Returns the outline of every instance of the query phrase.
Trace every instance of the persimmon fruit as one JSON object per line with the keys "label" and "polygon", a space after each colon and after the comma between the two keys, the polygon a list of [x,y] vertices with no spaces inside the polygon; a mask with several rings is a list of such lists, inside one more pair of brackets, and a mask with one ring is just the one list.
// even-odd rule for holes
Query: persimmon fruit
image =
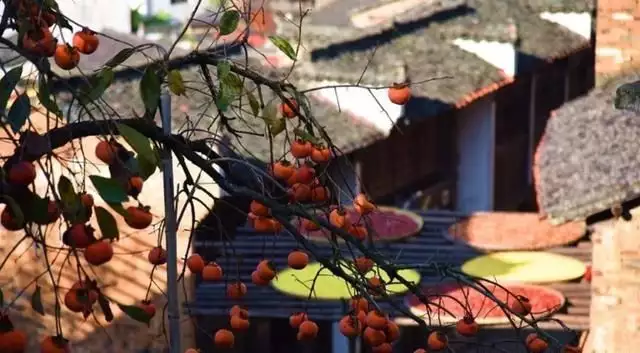
{"label": "persimmon fruit", "polygon": [[542,353],[546,351],[548,347],[549,346],[547,342],[541,338],[535,333],[532,333],[527,336],[525,341],[526,343],[527,348],[530,353]]}
{"label": "persimmon fruit", "polygon": [[100,266],[108,262],[112,259],[114,253],[113,248],[110,242],[103,240],[99,240],[89,245],[85,250],[85,258],[89,264],[96,266]]}
{"label": "persimmon fruit", "polygon": [[97,49],[99,45],[99,39],[96,33],[85,27],[82,30],[75,33],[72,40],[73,45],[80,53],[85,54],[90,54],[94,53]]}
{"label": "persimmon fruit", "polygon": [[319,224],[309,219],[304,218],[300,220],[301,224],[301,227],[306,231],[310,232],[320,230],[320,228],[321,228]]}
{"label": "persimmon fruit", "polygon": [[459,335],[466,337],[471,337],[476,336],[479,330],[479,326],[478,324],[471,315],[466,315],[456,323],[456,330]]}
{"label": "persimmon fruit", "polygon": [[299,250],[294,250],[288,254],[287,261],[289,267],[296,270],[300,270],[305,268],[309,262],[309,256],[306,252]]}
{"label": "persimmon fruit", "polygon": [[28,337],[24,331],[15,328],[12,323],[8,316],[4,314],[0,314],[0,352],[15,353],[24,353],[26,350],[28,342]]}
{"label": "persimmon fruit", "polygon": [[95,231],[90,225],[82,224],[75,224],[68,229],[68,245],[79,249],[83,249],[88,247],[90,245],[96,240],[94,236]]}
{"label": "persimmon fruit", "polygon": [[427,341],[427,345],[430,350],[436,351],[440,351],[444,350],[448,347],[449,343],[449,339],[448,339],[447,335],[440,331],[432,331],[428,336]]}
{"label": "persimmon fruit", "polygon": [[247,309],[239,305],[233,305],[229,311],[229,315],[232,316],[239,316],[239,317],[247,319],[249,317]]}
{"label": "persimmon fruit", "polygon": [[374,261],[364,256],[359,256],[361,257],[357,257],[354,261],[354,264],[356,268],[357,271],[362,274],[365,274],[372,270],[374,266]]}
{"label": "persimmon fruit", "polygon": [[158,265],[164,265],[167,261],[167,253],[161,246],[157,246],[150,250],[148,254],[148,261],[152,264],[157,266]]}
{"label": "persimmon fruit", "polygon": [[5,207],[0,215],[0,222],[4,228],[10,231],[16,231],[22,229],[25,225],[24,220],[18,220],[15,216],[11,210],[9,206],[5,206]]}
{"label": "persimmon fruit", "polygon": [[325,147],[319,147],[313,146],[310,156],[311,160],[316,163],[327,163],[331,158],[331,152],[329,148]]}
{"label": "persimmon fruit", "polygon": [[308,316],[306,313],[302,312],[296,312],[298,313],[293,313],[289,318],[289,323],[291,327],[296,329],[299,328],[302,323],[308,320]]}
{"label": "persimmon fruit", "polygon": [[411,88],[406,84],[393,84],[388,90],[388,97],[391,102],[397,105],[404,105],[410,100],[411,96]]}
{"label": "persimmon fruit", "polygon": [[151,303],[149,300],[145,300],[138,304],[138,307],[144,311],[150,319],[154,317],[156,313],[157,310],[155,304]]}
{"label": "persimmon fruit", "polygon": [[373,295],[378,295],[380,291],[384,291],[385,287],[384,283],[379,277],[375,276],[373,277],[369,278],[368,277],[367,282],[370,287],[369,292]]}
{"label": "persimmon fruit", "polygon": [[348,233],[358,240],[363,241],[367,238],[368,234],[368,231],[366,227],[362,225],[358,224],[353,224],[348,227]]}
{"label": "persimmon fruit", "polygon": [[249,329],[250,325],[250,321],[247,319],[243,318],[239,316],[231,316],[230,319],[230,325],[233,330],[240,331],[245,331]]}
{"label": "persimmon fruit", "polygon": [[295,158],[300,159],[306,158],[310,156],[312,151],[312,146],[310,142],[299,139],[296,139],[291,143],[290,148],[291,155]]}
{"label": "persimmon fruit", "polygon": [[372,348],[371,352],[374,353],[393,353],[393,348],[391,344],[387,342],[385,342],[373,348]]}
{"label": "persimmon fruit", "polygon": [[339,329],[340,333],[346,337],[352,338],[357,336],[360,334],[360,330],[361,324],[357,318],[350,315],[345,315],[339,322]]}
{"label": "persimmon fruit", "polygon": [[193,254],[187,258],[186,264],[191,273],[202,273],[203,270],[205,266],[205,264],[204,260],[201,255],[197,254]]}
{"label": "persimmon fruit", "polygon": [[133,206],[129,206],[126,211],[125,221],[129,227],[140,230],[144,229],[150,226],[152,222],[153,217],[149,211],[148,207],[139,206],[137,207]]}
{"label": "persimmon fruit", "polygon": [[226,290],[226,294],[228,298],[235,299],[239,299],[245,296],[247,292],[247,288],[245,284],[241,282],[236,282],[227,284]]}
{"label": "persimmon fruit", "polygon": [[319,330],[318,326],[315,322],[310,320],[305,320],[307,321],[302,322],[298,328],[298,339],[301,340],[311,340],[316,338],[318,334]]}
{"label": "persimmon fruit", "polygon": [[41,353],[70,353],[70,348],[67,340],[60,336],[47,336],[41,341],[40,348]]}
{"label": "persimmon fruit", "polygon": [[205,281],[218,281],[222,280],[223,276],[223,271],[221,267],[217,264],[215,263],[209,263],[203,267],[202,274],[202,279]]}
{"label": "persimmon fruit", "polygon": [[134,198],[138,196],[141,192],[143,187],[144,181],[144,179],[139,176],[133,176],[128,180],[127,187],[127,194],[134,197]]}
{"label": "persimmon fruit", "polygon": [[80,58],[80,54],[76,48],[72,47],[65,43],[66,44],[58,44],[55,51],[54,56],[54,60],[58,67],[64,70],[71,70],[75,68],[79,64]]}
{"label": "persimmon fruit", "polygon": [[521,316],[525,316],[531,313],[532,305],[527,297],[521,295],[517,295],[511,302],[509,306],[510,310],[516,314]]}
{"label": "persimmon fruit", "polygon": [[[292,106],[296,109],[298,109],[298,105],[296,100],[291,98],[284,102],[280,104],[280,110],[282,114],[285,118],[291,119],[295,117],[297,115],[295,111],[291,106]],[[288,102],[289,104],[286,103]]]}
{"label": "persimmon fruit", "polygon": [[400,337],[400,329],[398,325],[394,322],[390,320],[388,320],[384,330],[386,336],[387,342],[391,343],[397,341]]}
{"label": "persimmon fruit", "polygon": [[254,285],[259,286],[266,286],[269,284],[270,280],[266,280],[260,276],[259,272],[256,270],[254,270],[251,274],[251,281]]}
{"label": "persimmon fruit", "polygon": [[303,203],[311,200],[311,190],[310,186],[302,183],[296,183],[292,185],[289,191],[291,199],[295,201]]}
{"label": "persimmon fruit", "polygon": [[320,185],[316,185],[310,189],[310,198],[312,202],[324,202],[328,201],[330,197],[330,193],[328,188],[324,186]]}
{"label": "persimmon fruit", "polygon": [[99,142],[96,146],[95,150],[95,154],[97,158],[106,164],[109,165],[113,164],[116,159],[116,149],[114,145],[108,141],[102,141]]}
{"label": "persimmon fruit", "polygon": [[267,281],[269,281],[273,280],[276,276],[276,271],[275,266],[272,261],[267,260],[264,260],[260,261],[256,268],[256,270],[259,276],[263,279]]}
{"label": "persimmon fruit", "polygon": [[254,200],[253,200],[250,205],[250,212],[256,215],[257,216],[266,217],[270,215],[269,208],[268,208],[258,201]]}
{"label": "persimmon fruit", "polygon": [[350,303],[350,307],[354,310],[359,311],[368,312],[369,308],[369,303],[367,299],[363,297],[359,296],[355,296],[351,298]]}
{"label": "persimmon fruit", "polygon": [[9,183],[20,185],[28,185],[32,183],[36,177],[36,171],[35,167],[32,162],[24,161],[20,161],[11,167],[8,173],[7,179]]}
{"label": "persimmon fruit", "polygon": [[365,194],[361,193],[354,198],[353,203],[354,209],[361,215],[366,215],[370,213],[375,209],[375,205],[369,200]]}
{"label": "persimmon fruit", "polygon": [[329,219],[330,225],[331,223],[334,227],[342,229],[346,229],[349,225],[349,218],[347,213],[341,208],[336,208],[330,212]]}
{"label": "persimmon fruit", "polygon": [[371,327],[366,327],[363,332],[363,337],[365,342],[372,347],[376,347],[386,342],[386,337],[385,333],[381,330],[375,329]]}
{"label": "persimmon fruit", "polygon": [[232,331],[225,329],[220,329],[215,332],[214,338],[214,344],[216,348],[225,349],[230,349],[234,347],[235,341],[235,337]]}
{"label": "persimmon fruit", "polygon": [[368,312],[366,319],[366,324],[367,326],[377,330],[382,330],[386,327],[387,323],[387,317],[382,313],[376,310],[372,310]]}
{"label": "persimmon fruit", "polygon": [[284,160],[280,161],[274,163],[271,168],[273,176],[277,179],[282,180],[286,180],[293,176],[295,169],[288,161]]}
{"label": "persimmon fruit", "polygon": [[308,184],[312,183],[316,175],[316,170],[312,166],[307,163],[305,163],[298,167],[295,171],[294,178],[295,176],[295,183]]}
{"label": "persimmon fruit", "polygon": [[94,199],[92,195],[87,193],[83,193],[80,197],[82,205],[88,208],[90,208],[94,206]]}

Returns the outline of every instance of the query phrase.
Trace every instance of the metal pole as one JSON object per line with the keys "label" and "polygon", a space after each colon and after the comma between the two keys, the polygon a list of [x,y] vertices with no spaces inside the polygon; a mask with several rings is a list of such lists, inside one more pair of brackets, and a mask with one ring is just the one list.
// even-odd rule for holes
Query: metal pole
{"label": "metal pole", "polygon": [[[170,345],[169,350],[170,353],[180,353],[181,348],[180,339],[180,316],[178,299],[177,250],[177,236],[176,213],[174,207],[174,183],[172,157],[171,150],[165,146],[162,158],[164,190],[165,214],[165,237],[167,253],[167,283],[168,313]],[[160,101],[160,110],[163,132],[166,136],[171,134],[171,98],[166,88],[162,93]]]}

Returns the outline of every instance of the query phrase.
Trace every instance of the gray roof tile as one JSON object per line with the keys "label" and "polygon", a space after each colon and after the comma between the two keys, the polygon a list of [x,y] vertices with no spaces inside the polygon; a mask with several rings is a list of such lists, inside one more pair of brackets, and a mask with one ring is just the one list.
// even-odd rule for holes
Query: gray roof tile
{"label": "gray roof tile", "polygon": [[640,79],[640,72],[631,72],[617,78],[586,96],[565,105],[556,111],[556,115],[548,122],[543,139],[538,148],[536,168],[538,169],[537,187],[540,207],[548,216],[558,222],[584,219],[588,216],[608,209],[617,203],[627,201],[640,195],[640,145],[637,140],[640,133],[640,120],[636,114],[614,109],[613,104],[615,90],[620,84]]}

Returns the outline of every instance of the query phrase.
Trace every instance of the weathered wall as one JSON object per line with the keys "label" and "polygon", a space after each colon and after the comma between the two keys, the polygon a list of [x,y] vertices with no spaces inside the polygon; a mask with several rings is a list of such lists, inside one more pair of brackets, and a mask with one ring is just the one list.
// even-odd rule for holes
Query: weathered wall
{"label": "weathered wall", "polygon": [[[80,262],[92,278],[96,278],[106,295],[123,304],[133,304],[142,301],[150,284],[152,265],[147,262],[147,251],[157,245],[159,237],[158,222],[163,218],[162,175],[157,173],[145,183],[141,197],[143,204],[150,205],[154,216],[154,225],[145,230],[138,231],[128,228],[120,216],[116,216],[121,233],[119,242],[114,244],[115,256],[108,264],[93,268],[88,266],[80,253]],[[65,337],[71,340],[76,352],[88,353],[95,352],[131,352],[144,348],[161,349],[165,344],[160,316],[166,300],[162,293],[166,290],[166,266],[160,266],[154,273],[150,296],[158,308],[158,313],[149,328],[126,317],[116,306],[112,306],[116,319],[110,324],[105,323],[96,304],[96,319],[91,317],[84,321],[81,314],[76,314],[62,308],[62,325]],[[6,302],[12,301],[21,289],[27,287],[26,291],[10,312],[17,326],[29,332],[33,352],[40,352],[36,347],[41,337],[55,332],[53,297],[54,292],[47,272],[42,249],[36,249],[28,239],[13,253],[0,272],[0,283]],[[51,247],[47,253],[50,262],[55,262],[51,268],[56,278],[61,277],[58,295],[62,298],[70,286],[78,279],[76,257],[67,257],[68,251],[56,248],[61,246],[60,231],[65,229],[56,223],[47,229],[47,242]],[[178,257],[184,257],[191,226],[191,211],[187,210],[178,230]],[[94,166],[87,166],[87,174],[106,174],[106,167],[92,156],[96,138],[83,139],[83,147]],[[31,309],[29,302],[31,294],[34,290],[36,277],[43,273],[36,283],[41,287],[47,315],[42,317]],[[23,232],[9,232],[2,230],[0,234],[0,259],[4,259],[12,246],[22,237]],[[183,325],[183,350],[194,344],[193,326],[184,314],[181,318]],[[192,279],[188,278],[185,284],[181,286],[181,304],[185,299],[185,293],[192,294]],[[14,149],[3,140],[0,144],[0,154],[7,156]],[[46,187],[45,176],[39,171],[37,183],[42,195]],[[203,178],[200,184],[209,186],[214,195],[218,193],[210,178]],[[201,218],[207,210],[198,204],[195,211],[196,220]],[[57,151],[61,157],[74,159],[71,149]],[[184,181],[184,176],[176,165],[176,183]],[[213,200],[200,193],[198,197],[213,205]],[[99,196],[95,196],[96,204],[105,206]],[[198,175],[196,168],[191,166],[192,175]],[[56,176],[61,171],[60,165],[56,164]],[[65,163],[74,170],[73,161]],[[92,222],[95,228],[99,229],[95,218]],[[87,191],[92,192],[88,180]],[[182,271],[182,261],[178,268]]]}
{"label": "weathered wall", "polygon": [[611,353],[636,352],[640,346],[640,207],[632,211],[633,219],[627,222],[623,220],[603,222],[595,225],[592,237],[593,243],[593,270],[591,316],[591,331],[590,335],[591,353]]}

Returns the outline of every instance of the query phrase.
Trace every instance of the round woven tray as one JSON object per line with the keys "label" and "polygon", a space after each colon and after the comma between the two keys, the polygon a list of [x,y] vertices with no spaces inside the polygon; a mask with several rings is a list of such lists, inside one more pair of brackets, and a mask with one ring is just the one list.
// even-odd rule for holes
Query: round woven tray
{"label": "round woven tray", "polygon": [[582,222],[572,222],[557,226],[551,225],[548,221],[540,219],[537,213],[504,212],[478,212],[460,220],[444,231],[444,236],[451,241],[465,244],[475,248],[491,251],[522,250],[537,250],[566,245],[577,241],[586,235],[586,224]]}
{"label": "round woven tray", "polygon": [[[393,226],[394,223],[405,222],[412,222],[413,226],[411,230],[404,230],[396,234],[380,234],[375,230],[369,233],[372,235],[371,239],[375,242],[392,242],[401,240],[418,234],[421,230],[424,224],[422,217],[415,213],[394,207],[382,206],[377,206],[376,210],[371,213],[370,216],[364,216],[364,218],[371,217],[371,223],[375,224],[376,222],[372,217],[380,217],[384,221],[388,222],[389,226]],[[297,222],[294,224],[301,234],[311,241],[324,242],[331,242],[330,232],[326,229],[310,232],[301,230]],[[350,215],[357,214],[352,208],[346,208]],[[370,221],[363,218],[362,223],[366,224]],[[337,237],[339,243],[345,242],[341,238]],[[388,233],[388,229],[383,229],[383,233]],[[357,221],[357,219],[352,219],[352,221]]]}
{"label": "round woven tray", "polygon": [[[509,317],[492,301],[479,292],[466,286],[455,283],[444,283],[425,287],[424,292],[432,303],[437,303],[453,313],[456,317],[452,316],[433,305],[429,314],[425,306],[419,302],[415,296],[411,295],[405,296],[405,303],[413,314],[424,319],[427,323],[436,324],[449,324],[454,323],[464,317],[465,313],[470,311],[479,325],[497,325],[510,323]],[[563,308],[566,302],[564,295],[557,290],[542,286],[512,283],[514,284],[501,284],[510,292],[515,295],[523,295],[529,299],[532,305],[532,314],[535,319],[549,317]],[[499,287],[494,287],[493,294],[503,302],[511,303],[516,298],[509,294]],[[441,293],[455,297],[464,304],[465,308],[451,298],[437,296],[436,293]],[[489,289],[491,284],[485,284]],[[511,318],[517,320],[516,316]]]}

